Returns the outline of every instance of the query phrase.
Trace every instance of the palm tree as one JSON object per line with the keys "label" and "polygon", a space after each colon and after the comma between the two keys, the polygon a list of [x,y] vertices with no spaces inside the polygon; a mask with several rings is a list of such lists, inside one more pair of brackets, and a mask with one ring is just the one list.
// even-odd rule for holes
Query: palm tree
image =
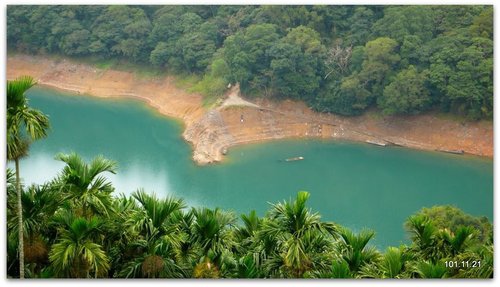
{"label": "palm tree", "polygon": [[181,210],[177,211],[172,214],[172,219],[171,221],[178,225],[180,232],[187,240],[180,241],[180,247],[176,251],[176,261],[183,269],[186,274],[192,273],[193,266],[195,265],[201,253],[201,247],[193,240],[188,240],[194,238],[194,231],[192,227],[194,223],[195,217],[193,210],[192,209],[185,212]]}
{"label": "palm tree", "polygon": [[[46,235],[49,228],[48,224],[52,215],[55,213],[62,198],[55,191],[51,184],[48,183],[43,185],[31,185],[27,191],[23,191],[22,195],[23,217],[23,224],[25,260],[31,267],[31,274],[34,274],[34,268],[40,269],[48,260],[48,247],[49,243]],[[12,214],[8,220],[8,229],[10,233],[17,234],[19,228],[17,214]],[[13,202],[15,194],[9,193],[8,202]]]}
{"label": "palm tree", "polygon": [[64,167],[60,176],[61,187],[66,195],[66,199],[71,201],[77,206],[81,208],[81,215],[85,218],[89,219],[93,215],[101,215],[108,216],[112,211],[111,193],[114,189],[109,181],[101,174],[107,172],[115,174],[117,167],[117,163],[102,156],[97,156],[88,164],[75,152],[70,154],[60,154],[56,155],[56,159],[65,162],[66,166]]}
{"label": "palm tree", "polygon": [[350,272],[349,264],[343,259],[339,259],[341,260],[335,261],[332,263],[331,272],[328,277],[333,278],[341,278],[345,279],[352,278],[354,277],[351,271]]}
{"label": "palm tree", "polygon": [[120,194],[119,197],[114,198],[112,208],[114,211],[113,215],[109,217],[104,221],[103,228],[105,231],[103,242],[103,246],[110,259],[110,267],[109,274],[114,277],[119,273],[134,254],[128,252],[127,248],[131,242],[137,241],[138,234],[130,229],[128,225],[130,219],[139,208],[136,201],[131,197]]}
{"label": "palm tree", "polygon": [[22,223],[22,212],[21,185],[19,161],[28,154],[29,146],[31,141],[40,139],[46,136],[49,128],[49,122],[48,117],[38,110],[29,107],[25,92],[36,84],[32,77],[25,76],[12,81],[8,81],[7,88],[7,159],[15,162],[16,180],[18,222],[19,228],[19,258],[20,278],[24,279],[24,247]]}
{"label": "palm tree", "polygon": [[56,274],[61,277],[80,278],[84,278],[105,276],[109,268],[109,263],[108,258],[101,245],[97,243],[102,233],[102,221],[95,217],[88,219],[80,217],[75,218],[66,212],[60,215],[60,221],[64,222],[63,226],[60,230],[60,238],[58,242],[52,246],[49,256],[50,261]]}
{"label": "palm tree", "polygon": [[[234,258],[233,252],[236,244],[233,237],[233,228],[236,223],[236,218],[232,213],[223,211],[218,208],[214,209],[202,208],[197,209],[193,209],[194,219],[192,226],[192,231],[193,239],[200,248],[202,253],[198,264],[195,268],[194,276],[219,276],[219,271],[223,274],[230,271],[237,264]],[[215,273],[211,270],[218,270]]]}
{"label": "palm tree", "polygon": [[302,191],[297,194],[295,201],[291,201],[275,204],[273,204],[268,216],[262,223],[262,228],[259,232],[258,237],[259,241],[270,245],[267,246],[269,256],[265,263],[266,267],[271,273],[275,273],[283,267],[291,273],[293,277],[302,277],[306,271],[328,267],[327,263],[320,260],[315,262],[314,258],[321,254],[326,254],[330,253],[332,247],[329,243],[332,236],[336,236],[336,226],[332,223],[321,222],[320,217],[318,213],[312,213],[310,209],[306,208],[306,203],[310,195],[308,192]]}
{"label": "palm tree", "polygon": [[367,245],[370,240],[374,237],[375,233],[371,230],[363,230],[357,234],[344,227],[339,229],[340,240],[339,241],[338,250],[341,255],[343,260],[347,263],[352,274],[358,274],[362,267],[378,260],[379,255],[376,249],[372,246]]}
{"label": "palm tree", "polygon": [[419,255],[425,260],[435,263],[442,259],[455,257],[460,253],[464,252],[467,247],[476,240],[475,236],[478,232],[471,226],[459,226],[453,234],[448,228],[440,229],[437,228],[433,220],[424,215],[417,215],[409,217],[405,225],[410,234],[413,243],[412,248],[415,253]]}
{"label": "palm tree", "polygon": [[[7,236],[7,274],[11,276],[16,276],[19,272],[19,253],[18,251],[19,245],[18,232],[13,233],[8,229]],[[7,179],[6,183],[7,199],[7,222],[11,222],[15,219],[18,224],[18,220],[13,218],[17,215],[17,200],[16,181],[16,177],[15,172],[11,169],[7,167],[6,175]]]}
{"label": "palm tree", "polygon": [[169,239],[172,235],[168,236],[160,236],[157,230],[152,234],[148,235],[143,239],[137,239],[129,245],[129,248],[138,251],[139,254],[126,264],[118,276],[128,278],[182,278],[186,276],[185,272],[179,264],[175,261],[176,247]]}
{"label": "palm tree", "polygon": [[6,180],[7,202],[7,220],[9,221],[15,216],[17,216],[17,200],[16,177],[15,172],[11,168],[7,168],[6,173]]}
{"label": "palm tree", "polygon": [[132,197],[139,203],[140,209],[134,216],[132,220],[135,229],[144,234],[148,234],[150,235],[157,231],[162,235],[167,235],[170,231],[171,226],[167,224],[174,212],[181,210],[186,207],[185,203],[180,199],[169,197],[162,199],[158,199],[155,194],[151,195],[147,193],[142,189],[140,189],[133,193]]}
{"label": "palm tree", "polygon": [[143,190],[139,190],[131,195],[139,204],[138,208],[133,211],[127,224],[133,233],[138,235],[136,239],[127,248],[137,251],[138,255],[128,262],[120,273],[120,276],[127,277],[147,277],[151,278],[162,277],[176,278],[185,276],[184,270],[175,262],[175,258],[183,242],[188,241],[186,234],[180,230],[179,218],[174,215],[179,212],[186,206],[181,199],[170,197],[159,199],[154,195],[149,195]]}
{"label": "palm tree", "polygon": [[409,278],[411,269],[412,263],[415,258],[413,258],[405,245],[398,248],[396,247],[388,247],[386,251],[383,255],[378,264],[374,264],[366,265],[361,268],[362,278]]}
{"label": "palm tree", "polygon": [[493,242],[490,242],[485,245],[483,244],[478,244],[468,249],[468,250],[456,257],[456,261],[461,262],[468,262],[472,265],[473,264],[480,264],[475,266],[472,268],[468,268],[460,269],[455,277],[462,278],[493,278],[494,269],[493,267],[494,257],[493,246]]}
{"label": "palm tree", "polygon": [[248,247],[252,242],[254,237],[261,226],[262,220],[257,215],[255,210],[252,210],[249,215],[241,214],[241,218],[243,222],[243,226],[236,228],[235,233],[236,238],[240,243],[239,247],[243,250],[243,247]]}
{"label": "palm tree", "polygon": [[415,215],[409,217],[406,222],[405,226],[407,230],[410,234],[410,238],[412,241],[412,248],[415,253],[420,255],[424,260],[429,260],[435,262],[444,256],[441,251],[440,243],[438,241],[438,230],[434,223],[431,219],[424,215]]}
{"label": "palm tree", "polygon": [[263,219],[258,217],[256,211],[252,210],[248,215],[244,214],[240,215],[244,226],[237,226],[234,232],[235,241],[238,242],[236,249],[237,257],[241,259],[238,260],[238,274],[237,278],[258,278],[263,276],[261,269],[261,263],[266,256],[264,248],[262,248],[256,239],[257,234],[262,226]]}
{"label": "palm tree", "polygon": [[440,231],[440,237],[442,237],[444,242],[447,246],[448,255],[453,257],[464,251],[474,238],[475,233],[475,229],[471,226],[459,226],[454,233],[447,229]]}
{"label": "palm tree", "polygon": [[446,278],[447,276],[447,272],[448,270],[443,262],[439,262],[435,263],[428,261],[422,261],[415,264],[414,271],[417,278]]}
{"label": "palm tree", "polygon": [[252,254],[247,255],[239,257],[238,264],[238,270],[236,279],[237,278],[261,278],[264,276],[263,275],[256,259]]}
{"label": "palm tree", "polygon": [[388,247],[384,255],[381,263],[382,277],[387,278],[398,278],[405,268],[406,258],[403,252],[400,248],[392,247]]}

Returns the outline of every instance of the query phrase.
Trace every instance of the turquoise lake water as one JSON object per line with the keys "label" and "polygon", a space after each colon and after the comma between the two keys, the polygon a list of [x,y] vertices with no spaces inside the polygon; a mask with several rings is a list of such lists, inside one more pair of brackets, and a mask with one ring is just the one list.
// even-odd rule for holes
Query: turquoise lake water
{"label": "turquoise lake water", "polygon": [[[269,207],[269,202],[287,200],[303,189],[311,193],[309,206],[320,213],[324,220],[331,220],[357,230],[371,228],[378,232],[373,244],[381,248],[408,240],[402,225],[406,218],[423,207],[447,204],[454,205],[473,215],[493,217],[493,161],[485,158],[426,152],[402,148],[384,148],[360,143],[311,140],[285,140],[230,148],[226,162],[207,166],[196,166],[191,159],[192,149],[181,137],[183,128],[180,122],[164,117],[140,102],[131,100],[101,99],[86,96],[68,95],[48,89],[34,88],[28,92],[31,105],[49,115],[52,127],[48,137],[33,144],[28,158],[21,162],[21,173],[26,183],[41,183],[54,177],[63,167],[62,163],[54,160],[55,153],[75,151],[88,160],[99,154],[119,162],[119,174],[109,176],[118,192],[128,194],[142,187],[161,196],[169,194],[184,198],[189,205],[215,207],[233,210],[238,214],[254,209],[262,216]],[[306,160],[284,163],[283,159],[302,155]]]}

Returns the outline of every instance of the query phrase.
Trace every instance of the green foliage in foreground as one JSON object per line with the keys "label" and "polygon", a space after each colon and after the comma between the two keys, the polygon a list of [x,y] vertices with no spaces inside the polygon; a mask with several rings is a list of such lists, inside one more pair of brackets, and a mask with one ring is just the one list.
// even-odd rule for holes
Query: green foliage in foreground
{"label": "green foliage in foreground", "polygon": [[15,162],[15,187],[17,198],[17,212],[16,214],[18,238],[19,258],[20,279],[24,278],[24,237],[21,235],[24,234],[24,229],[22,201],[23,194],[21,188],[21,181],[19,164],[20,160],[28,155],[31,142],[45,137],[50,127],[48,117],[38,110],[34,109],[29,106],[29,102],[25,94],[27,90],[36,84],[33,78],[28,76],[24,76],[12,81],[8,81],[6,97],[7,99],[7,108],[6,112],[7,118],[7,130],[6,135],[7,149],[7,160]]}
{"label": "green foliage in foreground", "polygon": [[[62,55],[77,58],[101,58],[100,68],[108,68],[114,63],[123,61],[177,74],[196,74],[202,81],[193,89],[207,96],[206,105],[222,94],[228,83],[239,84],[244,95],[302,100],[318,111],[349,115],[357,115],[374,106],[387,114],[414,114],[432,110],[439,110],[471,119],[491,119],[493,115],[493,6],[475,5],[456,5],[450,6],[428,5],[382,5],[309,5],[282,6],[260,5],[245,6],[213,5],[180,6],[116,5],[8,5],[7,10],[7,42],[9,51],[47,55]],[[221,73],[214,75],[214,66],[225,66]]]}
{"label": "green foliage in foreground", "polygon": [[[306,206],[310,193],[299,191],[295,199],[272,204],[264,217],[258,217],[254,211],[237,217],[234,213],[215,208],[188,208],[182,199],[171,197],[159,198],[140,189],[129,196],[113,196],[116,192],[104,175],[116,172],[116,163],[100,156],[87,163],[76,154],[60,154],[55,157],[66,165],[54,179],[42,185],[23,187],[22,194],[24,246],[26,277],[33,278],[491,278],[493,274],[493,244],[492,225],[484,218],[475,218],[453,207],[443,206],[427,208],[408,218],[405,224],[411,240],[410,244],[379,251],[369,243],[376,236],[374,231],[366,230],[356,233],[336,223],[322,221],[320,215]],[[17,202],[15,174],[7,169],[7,273],[9,277],[19,278]],[[480,262],[480,267],[446,267],[445,262]]]}

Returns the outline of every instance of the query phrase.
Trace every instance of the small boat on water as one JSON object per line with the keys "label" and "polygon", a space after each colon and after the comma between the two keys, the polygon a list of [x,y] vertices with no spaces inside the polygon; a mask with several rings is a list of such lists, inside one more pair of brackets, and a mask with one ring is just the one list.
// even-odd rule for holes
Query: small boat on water
{"label": "small boat on water", "polygon": [[464,150],[450,150],[442,149],[438,149],[438,151],[448,153],[460,155],[463,155],[464,154]]}
{"label": "small boat on water", "polygon": [[284,160],[287,162],[302,160],[305,158],[301,156],[298,157],[288,158]]}
{"label": "small boat on water", "polygon": [[384,147],[387,146],[387,143],[381,141],[367,140],[366,139],[366,143],[370,144]]}

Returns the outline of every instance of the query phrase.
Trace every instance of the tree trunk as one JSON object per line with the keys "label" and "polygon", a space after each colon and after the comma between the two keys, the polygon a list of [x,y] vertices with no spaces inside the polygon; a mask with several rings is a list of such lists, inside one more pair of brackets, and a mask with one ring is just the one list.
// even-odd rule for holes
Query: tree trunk
{"label": "tree trunk", "polygon": [[82,214],[83,218],[87,219],[86,206],[84,201],[82,204]]}
{"label": "tree trunk", "polygon": [[19,171],[19,159],[17,158],[15,159],[16,177],[16,188],[18,204],[18,229],[19,243],[18,247],[19,251],[19,263],[20,275],[20,279],[24,279],[25,272],[24,271],[24,242],[22,212],[23,211],[22,206],[22,195]]}

